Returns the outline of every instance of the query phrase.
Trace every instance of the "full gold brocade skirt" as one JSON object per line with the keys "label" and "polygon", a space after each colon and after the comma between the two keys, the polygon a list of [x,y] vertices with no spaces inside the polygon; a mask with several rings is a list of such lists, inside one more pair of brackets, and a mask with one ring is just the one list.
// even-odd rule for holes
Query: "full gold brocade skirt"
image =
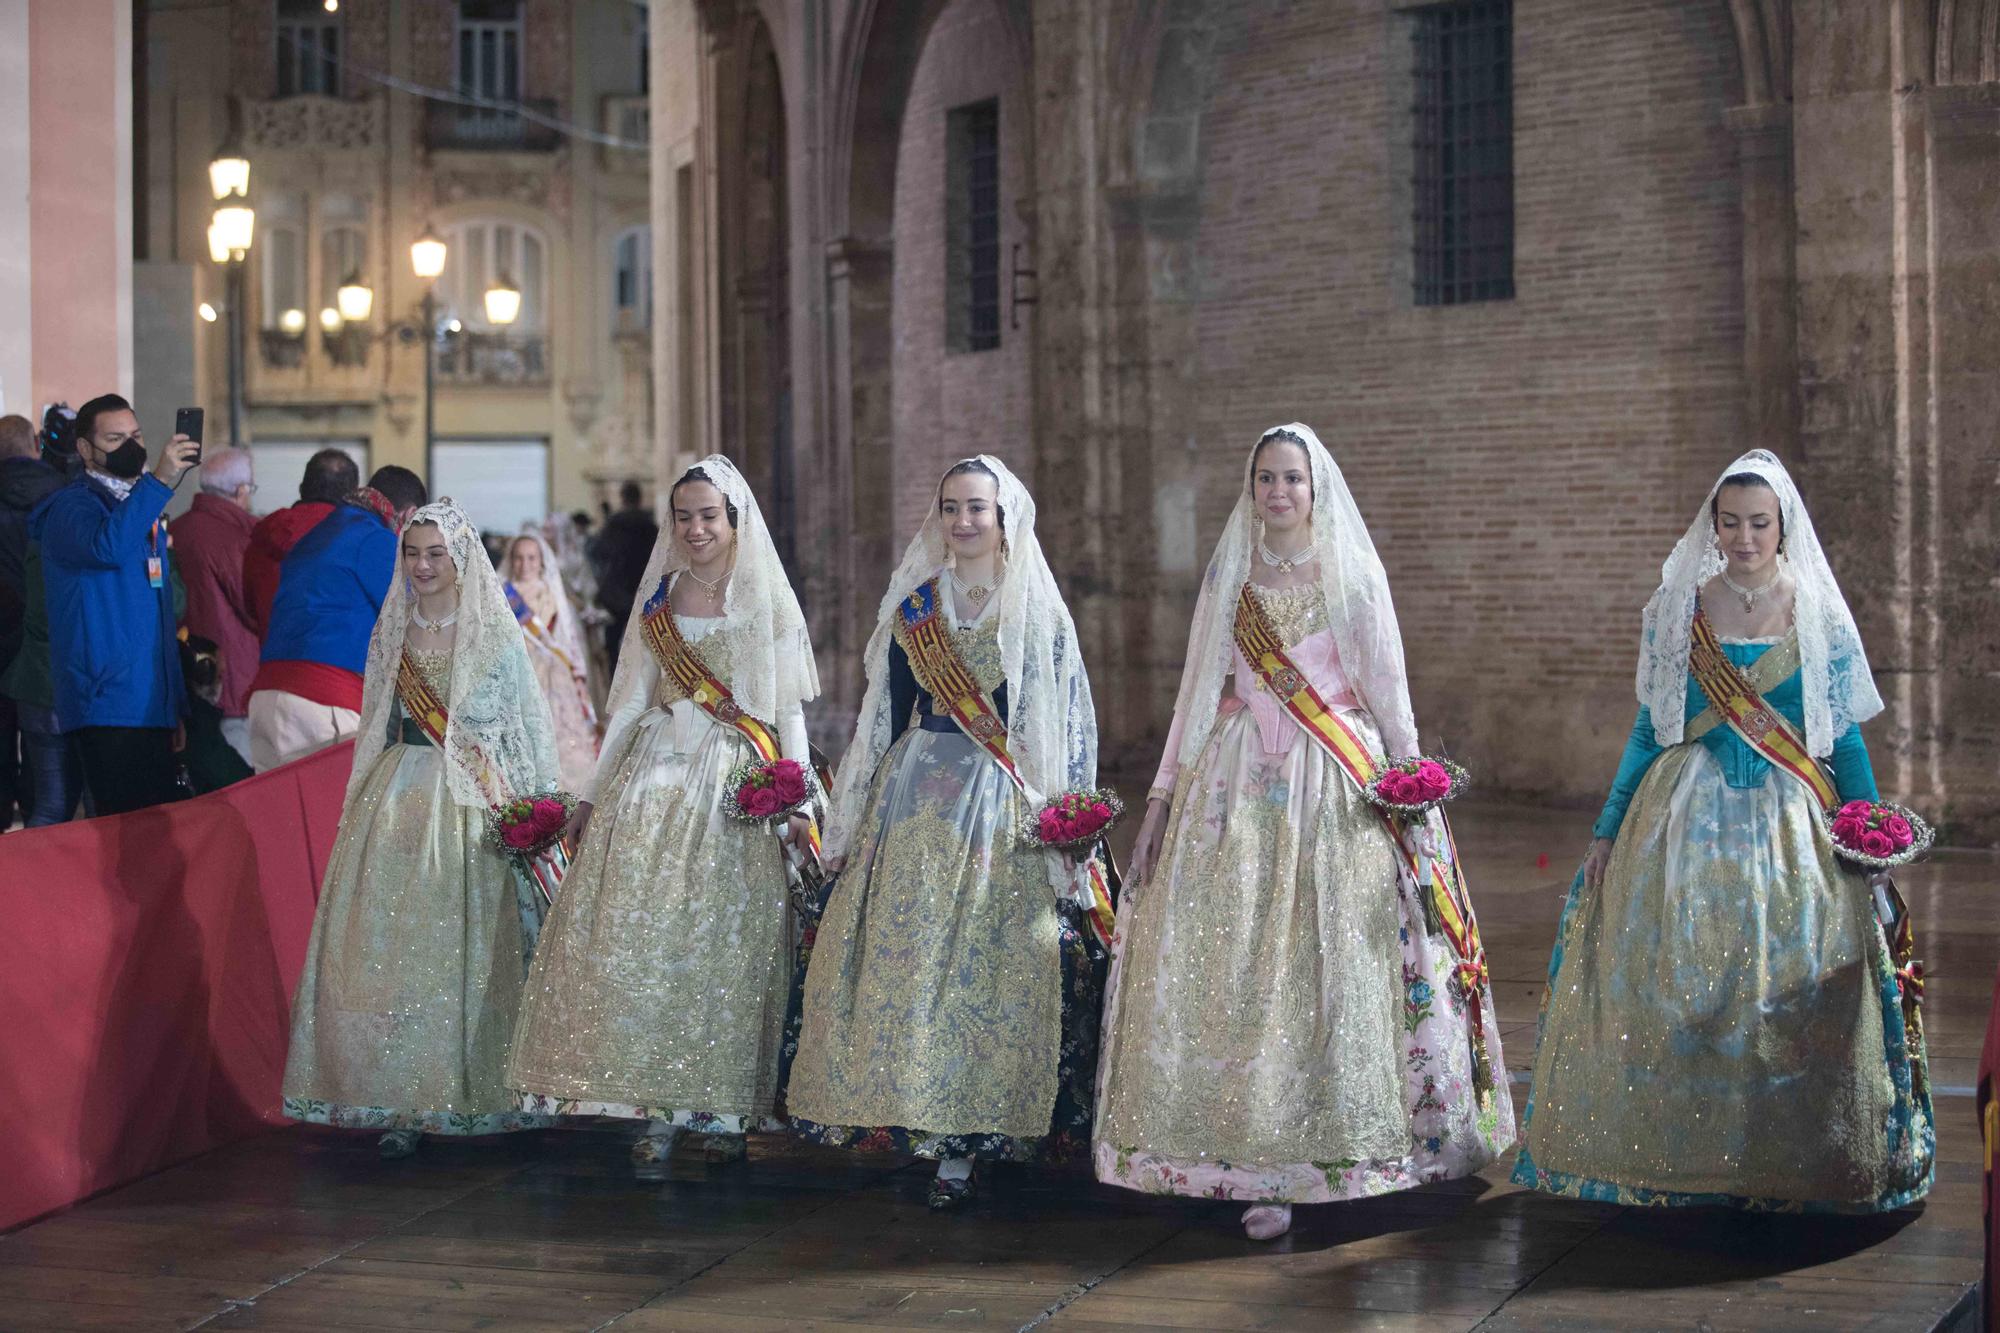
{"label": "full gold brocade skirt", "polygon": [[1886,945],[1865,877],[1836,860],[1804,785],[1773,769],[1758,788],[1732,788],[1705,746],[1685,743],[1661,754],[1635,792],[1599,890],[1574,886],[1552,965],[1518,1181],[1577,1197],[1631,1203],[1863,1210],[1897,1206],[1927,1189],[1934,1136],[1907,1036]]}
{"label": "full gold brocade skirt", "polygon": [[[1282,756],[1265,753],[1252,713],[1246,708],[1222,719],[1179,786],[1155,876],[1121,906],[1105,1037],[1094,1159],[1100,1180],[1138,1190],[1236,1199],[1320,1202],[1377,1194],[1476,1172],[1512,1145],[1514,1122],[1504,1093],[1481,1107],[1473,1086],[1468,1005],[1483,1005],[1491,1056],[1501,1060],[1488,992],[1465,994],[1452,982],[1453,955],[1442,937],[1432,936],[1382,820],[1325,752],[1301,732]],[[1380,750],[1373,720],[1360,711],[1341,716],[1369,746]]]}
{"label": "full gold brocade skirt", "polygon": [[513,869],[486,840],[483,815],[451,800],[442,755],[434,746],[396,744],[380,754],[340,827],[325,878],[293,1011],[292,1039],[284,1082],[286,1113],[294,1118],[352,1128],[404,1128],[433,1133],[478,1134],[539,1126],[547,1121],[523,1114],[501,1078],[521,996],[523,944]]}
{"label": "full gold brocade skirt", "polygon": [[655,707],[642,716],[561,886],[537,947],[507,1078],[532,1111],[569,1114],[604,1114],[667,1120],[706,1131],[732,1133],[755,1127],[773,1111],[789,981],[792,930],[780,841],[763,826],[731,819],[720,806],[729,771],[757,756],[740,733],[690,709],[683,752],[672,713]]}

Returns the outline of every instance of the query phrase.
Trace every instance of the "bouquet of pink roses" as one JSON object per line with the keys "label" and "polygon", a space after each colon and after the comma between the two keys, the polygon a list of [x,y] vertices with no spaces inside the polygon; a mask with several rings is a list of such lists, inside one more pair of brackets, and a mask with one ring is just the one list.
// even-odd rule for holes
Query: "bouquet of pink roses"
{"label": "bouquet of pink roses", "polygon": [[1884,869],[1914,861],[1929,851],[1936,835],[1929,825],[1915,812],[1891,803],[1854,800],[1827,812],[1829,832],[1836,853],[1848,861],[1872,869]]}
{"label": "bouquet of pink roses", "polygon": [[1365,790],[1366,799],[1381,808],[1401,815],[1416,816],[1460,795],[1471,779],[1465,769],[1452,760],[1442,757],[1415,756],[1387,760]]}
{"label": "bouquet of pink roses", "polygon": [[723,809],[730,817],[747,822],[764,822],[786,817],[803,809],[813,797],[814,778],[810,768],[794,760],[781,758],[776,760],[755,760],[744,763],[730,773],[724,784]]}
{"label": "bouquet of pink roses", "polygon": [[552,902],[553,894],[567,868],[569,858],[561,840],[576,800],[567,792],[552,790],[519,797],[490,807],[487,814],[488,829],[494,842],[538,888],[545,901]]}
{"label": "bouquet of pink roses", "polygon": [[1021,830],[1023,838],[1033,845],[1062,850],[1086,850],[1105,836],[1125,812],[1124,803],[1112,792],[1103,788],[1066,792],[1044,803],[1027,817]]}

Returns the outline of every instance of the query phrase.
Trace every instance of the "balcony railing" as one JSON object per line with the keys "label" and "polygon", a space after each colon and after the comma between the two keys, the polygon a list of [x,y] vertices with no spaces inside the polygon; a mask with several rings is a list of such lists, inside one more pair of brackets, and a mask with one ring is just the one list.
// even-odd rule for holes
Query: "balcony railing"
{"label": "balcony railing", "polygon": [[307,343],[303,333],[289,333],[279,329],[267,328],[260,331],[260,342],[264,363],[272,368],[289,370],[303,367]]}
{"label": "balcony railing", "polygon": [[542,336],[468,330],[442,338],[434,347],[435,373],[441,382],[460,385],[527,386],[547,383],[546,339]]}
{"label": "balcony railing", "polygon": [[[560,134],[553,126],[527,117],[514,110],[431,101],[426,110],[426,143],[431,150],[480,151],[553,151],[559,144]],[[556,109],[553,99],[526,99],[520,105],[540,115],[553,118]]]}

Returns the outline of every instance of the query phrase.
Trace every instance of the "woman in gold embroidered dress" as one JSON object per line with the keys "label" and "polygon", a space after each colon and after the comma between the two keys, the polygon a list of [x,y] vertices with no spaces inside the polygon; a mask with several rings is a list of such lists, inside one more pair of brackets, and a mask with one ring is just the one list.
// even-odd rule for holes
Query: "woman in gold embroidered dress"
{"label": "woman in gold embroidered dress", "polygon": [[[1252,598],[1296,669],[1376,758],[1414,754],[1417,744],[1397,623],[1380,560],[1336,465],[1309,428],[1296,423],[1266,432],[1250,454],[1243,491],[1205,572],[1171,733],[1140,832],[1114,943],[1094,1156],[1100,1180],[1138,1190],[1251,1201],[1242,1221],[1252,1238],[1268,1239],[1290,1228],[1292,1204],[1359,1198],[1474,1173],[1513,1144],[1511,1102],[1477,1086],[1472,1053],[1482,1027],[1489,1070],[1503,1068],[1488,987],[1463,983],[1451,943],[1429,931],[1418,879],[1378,809],[1270,691],[1234,643],[1238,598]],[[1451,855],[1440,816],[1401,835],[1423,862]]]}
{"label": "woman in gold embroidered dress", "polygon": [[[1076,865],[1027,841],[1020,830],[1033,799],[1095,786],[1096,718],[1072,622],[1035,538],[1035,504],[1003,463],[984,455],[955,465],[941,481],[931,512],[892,580],[867,651],[868,688],[854,739],[843,759],[826,849],[830,866],[846,865],[830,889],[804,985],[803,1022],[787,1096],[796,1129],[811,1140],[847,1147],[891,1149],[939,1159],[930,1206],[952,1208],[972,1194],[974,1158],[1060,1159],[1087,1144],[1103,962],[1075,899],[1088,890]],[[911,619],[945,628],[947,648],[978,687],[980,728],[1005,749],[1022,778],[1018,786],[995,754],[955,720],[940,660],[912,637]]]}
{"label": "woman in gold embroidered dress", "polygon": [[[1732,1206],[1752,1210],[1867,1212],[1897,1208],[1929,1192],[1935,1144],[1924,1052],[1890,940],[1904,923],[1885,875],[1870,877],[1835,858],[1821,799],[1875,801],[1876,785],[1859,724],[1884,708],[1854,622],[1793,481],[1774,455],[1758,449],[1737,459],[1709,492],[1646,607],[1636,683],[1640,709],[1589,854],[1570,888],[1553,955],[1516,1182],[1571,1197],[1628,1204]],[[1819,791],[1722,717],[1701,680],[1721,684],[1731,672],[1763,701],[1759,713],[1791,730],[1784,743]],[[1724,668],[1694,633],[1699,617]]]}
{"label": "woman in gold embroidered dress", "polygon": [[[573,821],[582,838],[538,947],[507,1078],[530,1110],[566,1115],[608,1115],[644,1120],[648,1129],[633,1145],[634,1168],[648,1178],[661,1175],[676,1135],[689,1128],[709,1136],[717,1155],[741,1155],[742,1134],[773,1115],[790,978],[792,931],[784,849],[768,829],[725,815],[722,802],[729,773],[760,755],[739,728],[697,705],[659,657],[682,641],[743,711],[777,735],[782,756],[808,765],[803,706],[819,689],[803,615],[748,484],[728,460],[715,455],[684,474],[670,491],[673,525],[661,534],[640,586],[646,599],[624,643],[611,695],[609,729],[598,770]],[[795,815],[784,832],[796,844],[805,837],[807,820]]]}
{"label": "woman in gold embroidered dress", "polygon": [[563,787],[572,792],[580,791],[594,772],[598,748],[597,718],[592,703],[587,641],[582,622],[573,610],[552,546],[532,527],[511,541],[508,553],[508,581],[504,590],[511,610],[520,624],[534,668],[549,704],[554,723]]}
{"label": "woman in gold embroidered dress", "polygon": [[353,770],[293,1009],[292,1040],[283,1084],[287,1116],[341,1127],[381,1129],[384,1157],[408,1156],[424,1133],[474,1135],[547,1125],[547,1119],[523,1114],[501,1080],[537,919],[522,880],[487,835],[489,804],[556,786],[558,773],[550,714],[494,571],[471,521],[448,499],[417,508],[402,531],[402,586],[386,598],[371,639]]}

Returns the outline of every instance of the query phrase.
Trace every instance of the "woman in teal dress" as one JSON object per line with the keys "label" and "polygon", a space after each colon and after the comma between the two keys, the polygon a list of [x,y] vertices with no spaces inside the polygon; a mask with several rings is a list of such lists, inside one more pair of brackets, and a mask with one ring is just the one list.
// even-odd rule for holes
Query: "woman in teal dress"
{"label": "woman in teal dress", "polygon": [[1558,931],[1515,1182],[1571,1197],[1631,1204],[1731,1206],[1753,1210],[1865,1212],[1893,1209],[1925,1195],[1931,1184],[1935,1137],[1919,1030],[1890,946],[1900,904],[1885,875],[1868,876],[1834,856],[1823,805],[1878,797],[1859,723],[1883,710],[1853,621],[1789,474],[1761,449],[1730,465],[1667,564],[1646,613],[1637,680],[1640,710],[1590,852],[1573,883]]}

